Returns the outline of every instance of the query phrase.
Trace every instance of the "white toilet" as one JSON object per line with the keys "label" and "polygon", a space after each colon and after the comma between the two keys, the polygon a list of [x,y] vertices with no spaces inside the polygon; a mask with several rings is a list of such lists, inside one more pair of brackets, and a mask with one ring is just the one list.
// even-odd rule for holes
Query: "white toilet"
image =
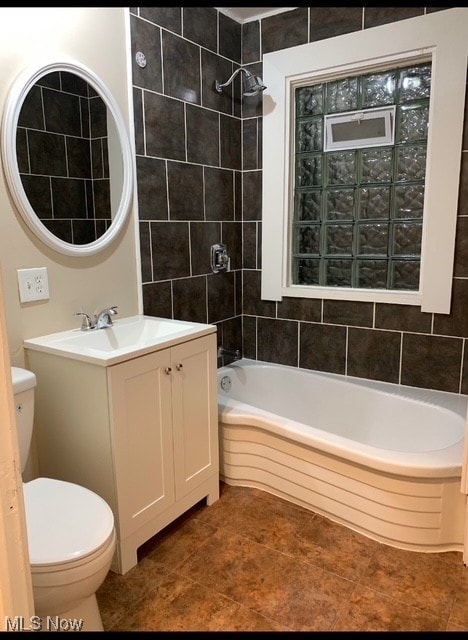
{"label": "white toilet", "polygon": [[[23,484],[35,613],[43,619],[42,630],[54,630],[58,618],[65,626],[71,621],[83,621],[82,631],[104,631],[95,593],[103,582],[110,568],[115,548],[115,533],[113,512],[108,505],[100,496],[81,486],[60,480],[45,478],[38,478]],[[28,457],[32,435],[36,378],[33,372],[17,367],[11,367],[16,411],[16,417],[21,463],[23,472]]]}

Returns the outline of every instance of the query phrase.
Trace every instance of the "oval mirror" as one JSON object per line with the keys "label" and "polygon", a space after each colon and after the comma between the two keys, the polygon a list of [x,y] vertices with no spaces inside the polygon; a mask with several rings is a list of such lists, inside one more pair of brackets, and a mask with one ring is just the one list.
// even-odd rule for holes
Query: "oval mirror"
{"label": "oval mirror", "polygon": [[86,256],[95,254],[110,245],[122,229],[129,213],[133,186],[133,167],[130,143],[124,121],[114,97],[99,77],[89,69],[75,62],[58,62],[25,70],[14,83],[7,98],[2,121],[2,157],[5,175],[13,200],[27,225],[47,246],[65,255]]}

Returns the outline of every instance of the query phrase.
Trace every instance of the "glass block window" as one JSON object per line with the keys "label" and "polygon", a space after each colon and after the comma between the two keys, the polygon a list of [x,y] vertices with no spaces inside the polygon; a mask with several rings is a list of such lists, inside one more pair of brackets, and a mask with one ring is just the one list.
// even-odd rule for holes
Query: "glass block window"
{"label": "glass block window", "polygon": [[[292,225],[292,283],[299,285],[418,291],[419,283],[431,73],[431,63],[425,63],[295,88],[294,185],[294,209]],[[380,107],[394,107],[395,142],[388,146],[349,148],[341,150],[324,151],[325,116]]]}

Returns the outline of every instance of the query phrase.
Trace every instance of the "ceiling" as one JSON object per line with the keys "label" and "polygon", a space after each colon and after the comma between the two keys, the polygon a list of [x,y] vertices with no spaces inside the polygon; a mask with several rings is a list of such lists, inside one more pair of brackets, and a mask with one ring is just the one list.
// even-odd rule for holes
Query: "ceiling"
{"label": "ceiling", "polygon": [[214,7],[224,14],[240,23],[247,22],[293,9],[296,7],[275,7],[271,8],[267,7],[262,7],[258,8],[254,7]]}

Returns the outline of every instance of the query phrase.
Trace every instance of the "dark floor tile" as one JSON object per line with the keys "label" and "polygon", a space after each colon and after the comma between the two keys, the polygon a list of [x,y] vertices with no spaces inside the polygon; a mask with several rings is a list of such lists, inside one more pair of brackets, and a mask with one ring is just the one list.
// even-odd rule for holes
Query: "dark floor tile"
{"label": "dark floor tile", "polygon": [[452,631],[459,632],[468,631],[468,626],[466,627],[465,627],[452,623],[449,620],[446,631]]}
{"label": "dark floor tile", "polygon": [[110,571],[101,587],[97,591],[96,596],[104,628],[107,632],[122,620],[126,621],[131,610],[153,589],[160,583],[169,572],[168,568],[154,558],[144,559],[123,576]]}
{"label": "dark floor tile", "polygon": [[458,626],[460,630],[468,631],[468,567],[463,567],[462,572],[461,579],[458,586],[454,603],[449,618],[449,624],[452,625]]}
{"label": "dark floor tile", "polygon": [[373,631],[377,632],[392,631],[445,631],[446,623],[441,619],[429,613],[395,600],[370,588],[359,586],[354,591],[348,604],[341,613],[333,631]]}
{"label": "dark floor tile", "polygon": [[193,518],[179,519],[164,529],[139,548],[138,552],[140,557],[146,558],[164,566],[168,571],[174,569],[178,566],[204,543],[214,532],[214,527],[206,523]]}
{"label": "dark floor tile", "polygon": [[208,507],[203,500],[139,548],[139,563],[124,576],[110,572],[97,593],[98,602],[106,631],[325,631],[468,631],[468,572],[458,552],[433,554],[399,550],[373,541],[306,509],[258,489],[231,486],[221,482],[220,500]]}
{"label": "dark floor tile", "polygon": [[173,573],[168,576],[137,605],[125,621],[121,620],[112,630],[119,631],[169,631],[173,632],[182,631],[216,631],[233,606],[232,601],[221,594],[216,592],[185,577]]}
{"label": "dark floor tile", "polygon": [[187,516],[183,516],[157,534],[140,547],[138,551],[139,563],[123,576],[110,571],[97,593],[98,604],[100,608],[104,628],[107,630],[117,624],[128,624],[128,620],[122,621],[123,616],[128,617],[130,611],[145,597],[160,584],[173,568],[182,562],[213,533],[213,528],[207,524],[190,518],[191,511]]}
{"label": "dark floor tile", "polygon": [[301,529],[316,515],[294,504],[272,496],[268,493],[242,487],[231,487],[224,489],[223,499],[199,512],[196,517],[211,525],[246,537],[260,544],[290,555],[296,545],[295,540]]}
{"label": "dark floor tile", "polygon": [[248,488],[223,485],[222,492],[223,498],[210,507],[204,508],[195,516],[216,527],[222,527],[229,531],[246,537],[265,546],[290,556],[316,565],[349,580],[358,580],[366,569],[374,552],[379,548],[380,544],[345,527],[313,512],[263,491]]}
{"label": "dark floor tile", "polygon": [[222,611],[222,615],[218,615],[218,631],[238,632],[269,631],[292,631],[289,628],[268,619],[254,611],[240,605],[234,604],[227,609]]}
{"label": "dark floor tile", "polygon": [[461,554],[456,552],[425,554],[420,554],[383,545],[374,555],[364,576],[361,581],[362,585],[373,589],[403,604],[418,608],[438,618],[445,618],[445,624],[447,624],[450,611],[461,582],[462,572],[466,570],[462,562]]}
{"label": "dark floor tile", "polygon": [[317,514],[314,518],[309,519],[289,547],[289,552],[297,557],[350,580],[357,581],[365,572],[373,555],[380,546],[380,543],[354,532],[346,527]]}
{"label": "dark floor tile", "polygon": [[219,530],[179,568],[178,572],[203,585],[208,586],[239,603],[280,624],[295,630],[329,630],[336,618],[343,598],[349,597],[353,587],[353,583],[321,569],[268,548],[239,535]]}

